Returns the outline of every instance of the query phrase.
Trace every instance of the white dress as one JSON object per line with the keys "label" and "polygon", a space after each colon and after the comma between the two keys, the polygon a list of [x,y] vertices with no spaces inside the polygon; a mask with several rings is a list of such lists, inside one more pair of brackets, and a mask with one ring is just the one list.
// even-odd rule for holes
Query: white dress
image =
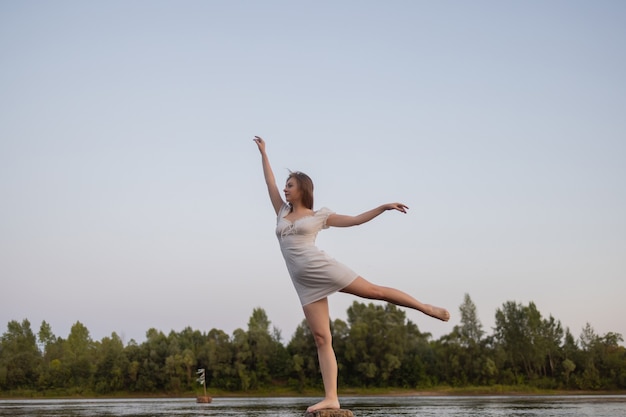
{"label": "white dress", "polygon": [[321,208],[312,215],[303,217],[292,222],[284,218],[290,211],[290,205],[285,203],[281,208],[277,217],[276,233],[285,262],[291,278],[302,305],[306,305],[326,297],[344,288],[357,278],[358,274],[325,253],[315,246],[315,241],[317,234],[320,230],[328,228],[325,221],[333,212],[327,208]]}

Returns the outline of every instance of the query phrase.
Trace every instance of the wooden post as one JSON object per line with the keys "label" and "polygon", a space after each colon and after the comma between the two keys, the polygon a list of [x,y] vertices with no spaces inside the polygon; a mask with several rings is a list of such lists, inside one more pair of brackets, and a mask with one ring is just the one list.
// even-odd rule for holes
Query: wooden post
{"label": "wooden post", "polygon": [[198,369],[197,374],[200,375],[198,379],[199,383],[203,384],[204,390],[204,396],[198,396],[197,399],[197,403],[209,403],[213,402],[211,397],[207,395],[206,386],[205,369],[201,368],[203,369]]}
{"label": "wooden post", "polygon": [[351,410],[344,409],[324,409],[311,412],[306,412],[305,417],[355,417]]}

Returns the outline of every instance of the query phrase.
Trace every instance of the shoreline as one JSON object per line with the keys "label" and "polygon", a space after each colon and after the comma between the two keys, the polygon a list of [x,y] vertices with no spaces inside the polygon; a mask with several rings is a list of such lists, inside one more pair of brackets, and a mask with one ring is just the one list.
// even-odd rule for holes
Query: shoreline
{"label": "shoreline", "polygon": [[[525,396],[529,397],[554,396],[626,396],[626,390],[604,390],[600,391],[580,390],[544,390],[531,387],[476,387],[454,388],[447,388],[418,390],[414,389],[344,389],[339,392],[339,397],[488,397],[500,397]],[[9,393],[0,393],[0,400],[73,400],[160,399],[195,398],[201,394],[191,392],[169,393],[113,393],[108,395],[91,393],[78,394],[29,391]],[[219,392],[207,393],[213,398],[272,398],[320,397],[324,395],[321,391],[291,392],[268,390],[266,391],[254,391],[238,393],[228,392]]]}

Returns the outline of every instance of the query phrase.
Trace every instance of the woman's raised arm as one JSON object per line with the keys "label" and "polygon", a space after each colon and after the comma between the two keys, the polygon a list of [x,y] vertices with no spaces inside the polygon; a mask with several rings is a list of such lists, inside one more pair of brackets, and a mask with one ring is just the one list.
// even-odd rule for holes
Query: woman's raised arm
{"label": "woman's raised arm", "polygon": [[359,225],[367,222],[373,219],[388,210],[396,210],[406,214],[408,208],[405,204],[399,203],[389,203],[380,206],[368,211],[355,216],[342,215],[338,214],[332,214],[328,216],[326,223],[328,226],[341,227],[347,227]]}
{"label": "woman's raised arm", "polygon": [[271,202],[277,215],[284,203],[277,185],[265,148],[265,142],[260,136],[256,136],[253,140],[257,145],[262,157],[262,161],[263,171]]}

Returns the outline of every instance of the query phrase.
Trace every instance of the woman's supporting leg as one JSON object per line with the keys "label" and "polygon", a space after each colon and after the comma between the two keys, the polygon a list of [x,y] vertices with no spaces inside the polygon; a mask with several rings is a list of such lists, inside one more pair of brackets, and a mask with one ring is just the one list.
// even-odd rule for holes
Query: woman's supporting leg
{"label": "woman's supporting leg", "polygon": [[328,300],[325,298],[302,307],[309,327],[314,337],[317,349],[320,369],[322,376],[325,392],[325,398],[320,402],[307,408],[307,412],[312,412],[323,409],[339,409],[340,407],[337,392],[337,363],[335,354],[332,345],[332,336],[330,328],[330,321],[328,305]]}
{"label": "woman's supporting leg", "polygon": [[408,294],[396,289],[373,284],[359,276],[350,284],[340,291],[355,295],[363,298],[380,300],[389,302],[396,305],[415,309],[425,314],[443,321],[448,321],[450,317],[449,313],[446,309],[422,303],[417,300]]}

